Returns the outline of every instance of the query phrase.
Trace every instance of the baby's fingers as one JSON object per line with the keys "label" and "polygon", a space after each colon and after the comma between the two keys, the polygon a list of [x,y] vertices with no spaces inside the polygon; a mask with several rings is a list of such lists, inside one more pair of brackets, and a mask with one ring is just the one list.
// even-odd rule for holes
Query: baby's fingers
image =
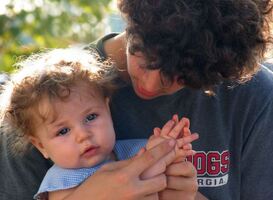
{"label": "baby's fingers", "polygon": [[161,132],[161,129],[157,127],[155,129],[154,127],[153,134],[155,136],[160,136]]}
{"label": "baby's fingers", "polygon": [[179,139],[177,139],[177,146],[180,148],[186,145],[187,145],[192,142],[198,139],[199,137],[200,136],[196,133],[194,133],[189,136],[184,137]]}
{"label": "baby's fingers", "polygon": [[190,122],[188,121],[186,122],[185,121],[186,124],[182,131],[182,136],[180,137],[183,137],[191,135],[191,132],[189,128],[189,124],[187,124],[187,122]]}
{"label": "baby's fingers", "polygon": [[164,136],[168,136],[170,131],[172,130],[175,124],[176,123],[172,120],[169,120],[163,127],[161,131],[161,134],[159,135]]}
{"label": "baby's fingers", "polygon": [[187,144],[182,146],[183,149],[186,150],[191,150],[192,148],[192,144],[190,143]]}
{"label": "baby's fingers", "polygon": [[172,119],[175,123],[176,125],[179,121],[179,118],[177,114],[174,114],[172,118]]}
{"label": "baby's fingers", "polygon": [[188,119],[183,117],[173,128],[168,135],[169,136],[176,139],[177,138],[179,138],[182,134],[182,136],[184,135],[183,132],[184,129],[187,128],[186,130],[189,130],[188,124],[189,126],[189,121]]}

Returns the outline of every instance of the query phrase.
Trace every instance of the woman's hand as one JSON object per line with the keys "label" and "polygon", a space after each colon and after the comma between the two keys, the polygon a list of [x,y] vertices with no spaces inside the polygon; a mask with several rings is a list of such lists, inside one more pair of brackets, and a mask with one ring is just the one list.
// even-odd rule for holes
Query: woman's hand
{"label": "woman's hand", "polygon": [[161,192],[159,194],[159,199],[162,200],[181,200],[179,199],[188,200],[195,200],[198,188],[196,172],[196,170],[192,163],[185,161],[177,163],[174,163],[168,166],[165,175],[166,173],[167,179],[167,188]]}
{"label": "woman's hand", "polygon": [[[169,152],[174,149],[175,141],[171,139],[172,140],[167,140],[153,148],[136,157],[129,160],[121,161],[110,163],[105,165],[92,176],[79,186],[70,196],[64,199],[69,200],[89,200],[91,199],[102,200],[157,200],[159,195],[155,194],[166,188],[167,184],[167,180],[165,175],[161,174],[152,178],[145,180],[140,180],[140,174],[155,163]],[[170,169],[170,173],[174,170]]]}

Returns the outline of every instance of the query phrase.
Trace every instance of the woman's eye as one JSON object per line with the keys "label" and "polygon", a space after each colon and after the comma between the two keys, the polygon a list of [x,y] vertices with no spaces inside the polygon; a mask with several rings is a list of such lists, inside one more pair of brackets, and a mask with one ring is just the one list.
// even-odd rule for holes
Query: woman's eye
{"label": "woman's eye", "polygon": [[86,116],[85,121],[85,122],[89,122],[97,118],[97,114],[93,114],[95,113],[91,114],[90,114]]}
{"label": "woman's eye", "polygon": [[67,134],[70,130],[69,128],[62,128],[62,129],[58,131],[57,136],[62,136]]}

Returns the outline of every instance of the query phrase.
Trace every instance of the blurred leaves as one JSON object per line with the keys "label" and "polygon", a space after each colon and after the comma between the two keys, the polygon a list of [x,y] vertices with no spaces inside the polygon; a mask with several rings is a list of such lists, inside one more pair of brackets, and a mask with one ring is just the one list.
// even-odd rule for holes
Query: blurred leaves
{"label": "blurred leaves", "polygon": [[65,47],[69,45],[69,44],[89,42],[93,40],[103,33],[103,25],[102,20],[111,0],[29,0],[1,0],[0,9],[0,71],[6,71],[8,72],[12,70],[12,66],[16,59],[22,55],[27,55],[44,48]]}

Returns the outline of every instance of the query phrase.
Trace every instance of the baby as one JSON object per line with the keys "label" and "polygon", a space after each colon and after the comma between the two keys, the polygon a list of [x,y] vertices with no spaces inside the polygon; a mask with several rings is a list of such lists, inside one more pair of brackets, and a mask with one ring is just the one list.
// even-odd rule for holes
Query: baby
{"label": "baby", "polygon": [[198,138],[198,134],[191,134],[189,128],[189,120],[185,118],[179,120],[176,114],[160,129],[155,127],[153,135],[147,140],[143,139],[133,140],[115,141],[115,135],[109,105],[110,97],[115,88],[116,73],[111,65],[97,61],[96,56],[87,50],[69,48],[65,49],[58,49],[32,56],[18,64],[21,68],[11,76],[11,80],[7,82],[1,95],[1,124],[10,127],[23,135],[22,139],[31,143],[40,151],[45,158],[53,160],[54,164],[47,173],[35,197],[37,199],[63,199],[70,195],[81,183],[103,165],[112,161],[129,159],[137,154],[144,147],[149,150],[167,138],[176,138],[176,148],[142,174],[141,178],[146,179],[164,173],[166,166],[173,162],[180,161],[195,153],[191,148],[190,143]]}

